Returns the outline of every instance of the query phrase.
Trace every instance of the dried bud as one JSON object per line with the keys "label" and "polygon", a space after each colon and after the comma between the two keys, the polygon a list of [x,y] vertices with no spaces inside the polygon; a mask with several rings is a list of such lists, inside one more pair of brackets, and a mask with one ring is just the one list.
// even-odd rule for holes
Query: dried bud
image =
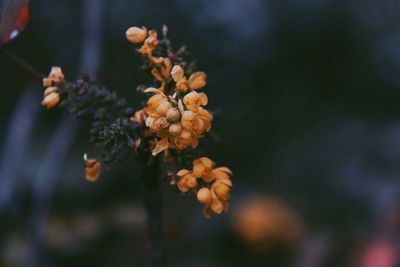
{"label": "dried bud", "polygon": [[212,198],[211,192],[208,188],[204,187],[198,191],[197,196],[198,201],[203,204],[209,204],[211,202]]}
{"label": "dried bud", "polygon": [[206,81],[207,75],[203,72],[194,72],[189,78],[189,86],[191,90],[196,90],[201,88],[205,86],[206,85]]}
{"label": "dried bud", "polygon": [[89,181],[93,182],[97,180],[99,177],[101,170],[101,163],[99,162],[95,159],[91,158],[92,159],[86,159],[85,162],[86,160],[85,167],[86,165],[85,172],[85,178]]}
{"label": "dried bud", "polygon": [[184,74],[184,72],[181,66],[177,65],[175,65],[172,69],[171,74],[174,81],[177,82],[183,78]]}
{"label": "dried bud", "polygon": [[45,97],[41,103],[43,107],[44,106],[48,108],[48,109],[53,107],[59,103],[60,99],[60,95],[58,93],[54,92],[52,93],[51,93],[46,96]]}
{"label": "dried bud", "polygon": [[137,27],[130,27],[126,32],[126,37],[131,43],[135,44],[144,42],[147,36],[147,29],[144,27],[141,28]]}
{"label": "dried bud", "polygon": [[165,116],[167,112],[171,107],[172,106],[170,102],[168,101],[165,101],[161,102],[159,106],[157,108],[157,113],[161,116]]}
{"label": "dried bud", "polygon": [[174,136],[179,135],[182,129],[182,127],[180,123],[178,122],[176,123],[174,123],[169,126],[169,133]]}
{"label": "dried bud", "polygon": [[58,88],[53,86],[54,87],[49,87],[44,91],[44,95],[45,97],[50,94],[55,92],[59,89]]}
{"label": "dried bud", "polygon": [[174,122],[179,120],[180,118],[180,112],[175,108],[170,108],[166,113],[166,117],[170,122]]}
{"label": "dried bud", "polygon": [[157,126],[160,128],[167,128],[169,125],[169,121],[164,117],[160,118],[157,122]]}

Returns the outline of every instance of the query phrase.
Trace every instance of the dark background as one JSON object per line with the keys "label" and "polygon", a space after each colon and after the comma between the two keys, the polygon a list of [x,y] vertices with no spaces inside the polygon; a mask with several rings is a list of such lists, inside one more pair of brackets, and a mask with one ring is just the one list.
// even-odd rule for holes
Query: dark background
{"label": "dark background", "polygon": [[[139,108],[144,97],[136,92],[136,85],[152,83],[150,77],[138,71],[141,61],[125,38],[125,30],[131,26],[144,26],[161,30],[163,24],[168,25],[174,48],[186,44],[198,63],[198,69],[208,73],[208,83],[204,90],[209,98],[208,109],[220,111],[212,127],[222,139],[222,144],[207,147],[207,155],[221,166],[227,165],[234,171],[231,211],[208,220],[202,217],[200,204],[192,197],[183,200],[167,182],[163,185],[166,255],[171,266],[341,266],[382,267],[397,266],[400,192],[400,2],[395,0],[364,1],[294,0],[275,1],[249,0],[152,1],[102,0],[68,1],[31,0],[31,22],[26,31],[5,47],[45,73],[54,65],[62,66],[68,80],[74,80],[82,70],[95,74],[103,84],[127,98],[132,106]],[[0,266],[143,266],[147,259],[149,247],[141,198],[140,168],[133,161],[116,165],[95,184],[84,180],[83,153],[95,154],[96,150],[88,144],[88,122],[67,118],[63,109],[45,110],[40,104],[42,93],[41,81],[4,55],[0,53],[0,227]],[[252,244],[235,229],[235,218],[242,212],[237,207],[255,195],[276,199],[297,218],[296,224],[302,225],[301,237],[286,240],[267,233],[263,244]],[[366,265],[358,262],[361,254],[388,260],[387,265]]]}

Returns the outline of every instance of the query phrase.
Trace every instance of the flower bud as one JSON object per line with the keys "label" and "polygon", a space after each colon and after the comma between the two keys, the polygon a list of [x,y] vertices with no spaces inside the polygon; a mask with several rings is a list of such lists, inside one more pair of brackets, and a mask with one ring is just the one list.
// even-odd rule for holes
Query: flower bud
{"label": "flower bud", "polygon": [[172,122],[177,121],[180,119],[180,112],[175,108],[170,108],[166,113],[166,118],[170,121]]}
{"label": "flower bud", "polygon": [[189,78],[189,86],[191,90],[196,90],[201,88],[205,86],[206,85],[206,81],[207,75],[203,72],[194,72]]}
{"label": "flower bud", "polygon": [[176,123],[174,123],[169,126],[169,133],[174,136],[179,135],[182,129],[182,127],[180,123],[178,122]]}
{"label": "flower bud", "polygon": [[161,128],[167,128],[169,125],[169,121],[164,117],[163,117],[159,119],[157,123],[157,126]]}
{"label": "flower bud", "polygon": [[211,202],[212,199],[211,192],[208,188],[204,187],[198,191],[197,196],[198,201],[203,204],[207,204]]}
{"label": "flower bud", "polygon": [[126,37],[130,42],[135,44],[144,42],[147,36],[147,29],[144,27],[141,28],[137,27],[130,27],[126,32]]}
{"label": "flower bud", "polygon": [[162,116],[165,116],[167,112],[171,107],[172,106],[170,102],[168,101],[165,101],[161,102],[159,106],[157,108],[157,113]]}
{"label": "flower bud", "polygon": [[54,92],[49,94],[43,99],[43,100],[41,104],[49,109],[50,108],[51,108],[58,104],[60,100],[60,97],[58,93]]}
{"label": "flower bud", "polygon": [[172,69],[171,74],[174,81],[177,82],[183,78],[184,74],[184,72],[181,66],[177,65],[175,65]]}
{"label": "flower bud", "polygon": [[223,210],[224,208],[222,202],[218,200],[216,200],[212,202],[210,206],[211,211],[216,214],[220,214]]}
{"label": "flower bud", "polygon": [[91,158],[93,159],[87,159],[85,165],[86,165],[85,172],[85,178],[89,181],[93,182],[97,180],[100,174],[101,170],[101,163],[97,161],[98,160]]}

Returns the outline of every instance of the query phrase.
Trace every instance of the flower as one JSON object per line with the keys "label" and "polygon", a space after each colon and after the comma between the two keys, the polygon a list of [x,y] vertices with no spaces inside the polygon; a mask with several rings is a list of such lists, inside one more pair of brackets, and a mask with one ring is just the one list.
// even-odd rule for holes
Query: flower
{"label": "flower", "polygon": [[64,75],[60,67],[53,66],[55,67],[52,67],[48,77],[44,78],[43,81],[43,86],[47,87],[44,92],[44,98],[41,103],[41,104],[49,109],[57,105],[60,101],[60,96],[58,92],[58,87],[53,85],[59,85],[64,79]]}
{"label": "flower", "polygon": [[189,110],[194,112],[198,111],[199,107],[207,105],[208,101],[208,98],[206,94],[204,93],[197,93],[196,91],[192,91],[184,96],[183,101],[183,102]]}
{"label": "flower", "polygon": [[139,53],[149,55],[147,56],[152,56],[152,51],[158,46],[157,31],[153,30],[151,30],[148,32],[148,36],[144,41],[144,43],[139,50]]}
{"label": "flower", "polygon": [[86,158],[86,153],[84,157],[85,161],[85,177],[87,180],[93,182],[98,180],[101,170],[101,163],[95,159],[93,158]]}
{"label": "flower", "polygon": [[58,93],[54,92],[51,93],[46,95],[41,103],[41,104],[49,109],[53,107],[59,103],[60,99],[60,95]]}
{"label": "flower", "polygon": [[176,175],[180,177],[178,184],[177,185],[180,191],[185,192],[189,191],[189,189],[196,187],[198,183],[196,178],[190,171],[186,169],[181,169]]}
{"label": "flower", "polygon": [[213,161],[206,157],[202,157],[193,161],[193,172],[196,177],[199,178],[203,176],[208,176],[210,172],[215,165],[215,164]]}
{"label": "flower", "polygon": [[272,241],[276,240],[280,243],[291,244],[295,244],[299,242],[304,233],[303,222],[296,212],[280,200],[280,199],[262,194],[256,194],[239,201],[239,202],[232,216],[232,223],[235,230],[242,239],[251,245],[259,249],[264,250],[269,248]]}
{"label": "flower", "polygon": [[156,140],[155,145],[152,151],[153,156],[169,148],[182,150],[190,146],[196,148],[203,133],[211,129],[211,125],[212,115],[200,106],[207,104],[207,96],[203,93],[192,92],[186,95],[183,100],[187,105],[185,106],[181,99],[177,104],[175,99],[167,96],[162,90],[151,87],[144,90],[145,93],[155,93],[147,100],[147,105],[143,110],[145,117],[145,125],[149,128],[151,133],[153,133],[158,137],[164,140]]}
{"label": "flower", "polygon": [[202,72],[195,72],[190,75],[188,80],[184,75],[184,71],[181,66],[175,64],[171,71],[171,75],[176,83],[176,87],[179,91],[184,92],[188,91],[189,89],[192,90],[196,90],[202,88],[206,85],[206,80],[207,76],[206,73]]}
{"label": "flower", "polygon": [[147,29],[144,27],[141,28],[137,27],[130,27],[126,32],[126,36],[128,40],[129,41],[135,44],[144,42],[147,36]]}
{"label": "flower", "polygon": [[184,72],[181,66],[177,65],[176,65],[172,68],[171,73],[172,77],[175,82],[177,82],[183,78],[184,76]]}
{"label": "flower", "polygon": [[223,212],[227,212],[229,208],[230,191],[232,186],[232,181],[229,179],[232,174],[230,169],[226,167],[222,167],[214,168],[215,164],[212,160],[206,157],[202,157],[193,161],[193,169],[192,171],[185,169],[180,170],[177,174],[180,178],[178,182],[178,189],[183,192],[186,192],[190,189],[194,190],[198,185],[197,179],[201,179],[206,183],[208,183],[207,186],[201,187],[197,192],[197,200],[202,204],[204,204],[203,213],[204,217],[211,218],[210,213],[219,214]]}
{"label": "flower", "polygon": [[44,78],[43,81],[43,86],[46,87],[50,86],[54,83],[57,84],[63,81],[64,79],[64,75],[62,72],[61,68],[56,66],[53,66],[48,76],[49,77]]}

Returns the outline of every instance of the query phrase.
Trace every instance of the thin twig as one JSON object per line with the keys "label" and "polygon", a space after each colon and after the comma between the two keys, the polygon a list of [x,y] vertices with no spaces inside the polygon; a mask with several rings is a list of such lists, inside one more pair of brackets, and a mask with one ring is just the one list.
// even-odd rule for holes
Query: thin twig
{"label": "thin twig", "polygon": [[15,54],[9,50],[3,47],[0,50],[7,56],[13,60],[23,68],[30,72],[34,75],[41,79],[45,77],[46,76],[35,68],[20,57]]}

